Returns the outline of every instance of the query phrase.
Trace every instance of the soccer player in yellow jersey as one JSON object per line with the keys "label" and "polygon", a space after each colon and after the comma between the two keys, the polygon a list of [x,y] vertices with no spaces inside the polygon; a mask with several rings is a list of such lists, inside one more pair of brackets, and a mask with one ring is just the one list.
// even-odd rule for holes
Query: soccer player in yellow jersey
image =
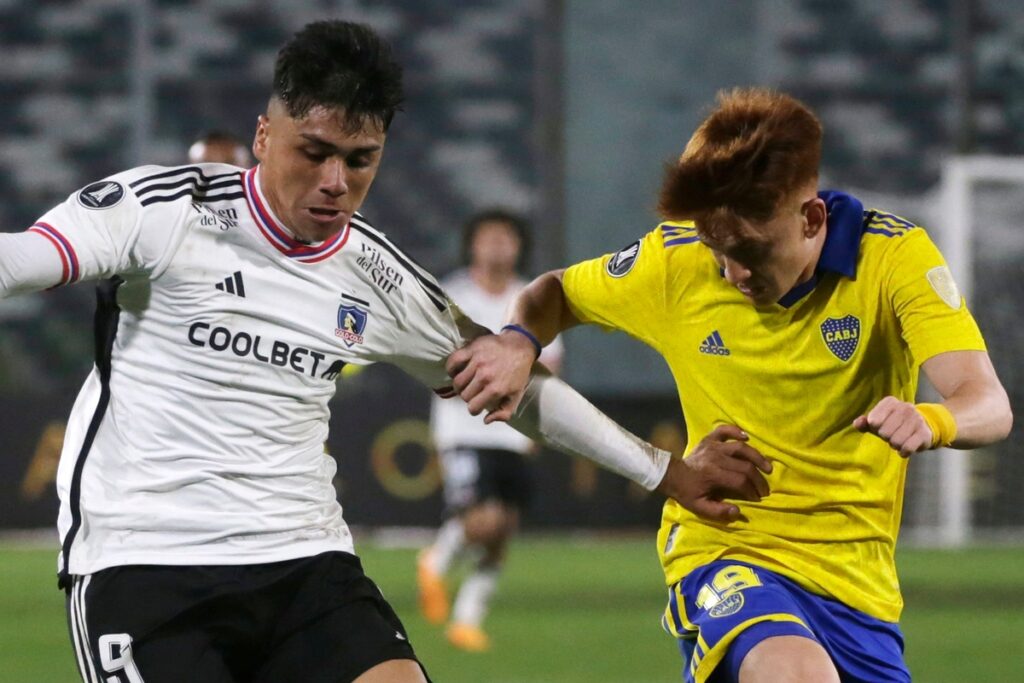
{"label": "soccer player in yellow jersey", "polygon": [[[720,93],[717,106],[694,134],[678,162],[666,172],[659,209],[668,220],[622,251],[540,276],[517,298],[503,334],[481,339],[448,359],[456,387],[473,411],[490,410],[488,420],[505,419],[516,409],[537,340],[542,345],[566,328],[584,322],[624,331],[663,353],[675,378],[693,449],[743,441],[773,462],[768,497],[738,505],[743,515],[731,523],[702,520],[672,501],[666,503],[657,544],[671,591],[663,625],[680,640],[686,681],[794,682],[909,681],[898,622],[902,604],[894,563],[908,455],[937,447],[972,448],[1006,438],[1012,419],[1007,396],[995,373],[981,335],[940,254],[922,227],[862,204],[847,193],[818,191],[822,128],[812,111],[789,96],[759,88]],[[919,369],[923,369],[942,397],[941,403],[914,403]]]}

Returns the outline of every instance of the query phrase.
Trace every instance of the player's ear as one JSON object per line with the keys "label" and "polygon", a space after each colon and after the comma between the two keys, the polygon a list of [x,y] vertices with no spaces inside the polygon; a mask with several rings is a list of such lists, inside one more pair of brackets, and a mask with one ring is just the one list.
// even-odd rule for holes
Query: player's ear
{"label": "player's ear", "polygon": [[806,221],[804,229],[804,236],[808,239],[815,237],[825,226],[827,221],[827,209],[824,201],[819,197],[815,197],[803,204],[801,208]]}
{"label": "player's ear", "polygon": [[253,154],[257,160],[263,161],[267,150],[270,120],[266,114],[261,114],[258,118],[256,130],[252,147]]}

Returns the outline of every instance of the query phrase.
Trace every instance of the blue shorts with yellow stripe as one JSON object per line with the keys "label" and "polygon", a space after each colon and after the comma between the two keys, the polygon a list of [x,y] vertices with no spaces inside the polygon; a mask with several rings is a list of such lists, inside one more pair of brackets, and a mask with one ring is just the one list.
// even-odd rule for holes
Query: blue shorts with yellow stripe
{"label": "blue shorts with yellow stripe", "polygon": [[688,683],[728,683],[736,681],[743,658],[760,641],[773,636],[792,635],[810,638],[822,645],[834,662],[844,683],[908,683],[911,679],[903,658],[903,637],[898,625],[876,619],[834,600],[813,594],[787,578],[760,567],[741,562],[722,560],[710,563],[692,572],[669,590],[669,603],[663,618],[664,629],[678,638],[684,661],[683,679]]}

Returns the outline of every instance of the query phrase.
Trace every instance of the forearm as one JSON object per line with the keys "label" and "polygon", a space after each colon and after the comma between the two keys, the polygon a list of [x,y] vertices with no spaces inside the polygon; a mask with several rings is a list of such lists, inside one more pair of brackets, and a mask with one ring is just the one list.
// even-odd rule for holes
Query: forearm
{"label": "forearm", "polygon": [[969,449],[990,444],[1007,437],[1012,425],[1012,412],[1007,394],[998,377],[987,353],[983,351],[956,351],[939,354],[924,361],[922,370],[942,398],[942,406],[949,411],[955,424],[955,435],[951,442],[947,439],[939,439],[955,448]]}
{"label": "forearm", "polygon": [[1007,396],[1001,385],[992,386],[990,382],[969,380],[962,383],[954,392],[944,399],[942,403],[952,414],[956,425],[956,437],[951,444],[952,448],[965,449],[981,447],[1001,440],[1008,435],[1012,424],[1012,413]]}
{"label": "forearm", "polygon": [[530,331],[544,347],[548,344],[561,332],[579,323],[569,308],[562,286],[563,269],[546,273],[538,277],[520,292],[514,300],[508,314],[507,323],[519,325]]}
{"label": "forearm", "polygon": [[653,490],[663,479],[669,463],[670,454],[649,444],[621,427],[561,380],[546,374],[534,374],[516,413],[509,421],[510,425],[533,439],[574,456],[584,457],[639,484],[648,490]]}
{"label": "forearm", "polygon": [[21,293],[41,290],[59,284],[67,278],[67,266],[62,264],[59,253],[44,235],[28,232],[12,234],[0,234],[0,299]]}

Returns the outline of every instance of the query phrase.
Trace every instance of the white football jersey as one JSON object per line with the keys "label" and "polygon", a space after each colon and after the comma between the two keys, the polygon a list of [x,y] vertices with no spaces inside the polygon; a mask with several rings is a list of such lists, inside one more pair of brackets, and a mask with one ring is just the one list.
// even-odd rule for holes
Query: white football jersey
{"label": "white football jersey", "polygon": [[[472,416],[463,401],[434,398],[431,407],[431,430],[435,445],[441,452],[462,447],[501,449],[527,454],[532,444],[530,439],[506,424],[498,422],[489,425],[484,423],[484,415]],[[528,283],[517,277],[502,293],[494,294],[485,290],[474,282],[468,270],[462,269],[453,273],[441,282],[444,291],[463,313],[475,322],[493,331],[498,331],[503,324],[510,306],[515,297]],[[559,363],[563,354],[561,338],[557,337],[543,351],[540,362]]]}
{"label": "white football jersey", "polygon": [[102,279],[97,320],[97,364],[74,403],[58,473],[63,568],[75,575],[123,564],[248,564],[286,560],[332,550],[354,551],[332,483],[336,466],[324,450],[335,380],[346,363],[392,362],[434,389],[450,386],[443,362],[462,342],[456,315],[436,281],[357,214],[342,232],[322,244],[297,242],[273,214],[260,188],[259,167],[246,171],[217,163],[170,168],[142,166],[88,186],[45,215],[31,230],[50,243],[50,273],[61,273],[60,285],[82,279]]}

